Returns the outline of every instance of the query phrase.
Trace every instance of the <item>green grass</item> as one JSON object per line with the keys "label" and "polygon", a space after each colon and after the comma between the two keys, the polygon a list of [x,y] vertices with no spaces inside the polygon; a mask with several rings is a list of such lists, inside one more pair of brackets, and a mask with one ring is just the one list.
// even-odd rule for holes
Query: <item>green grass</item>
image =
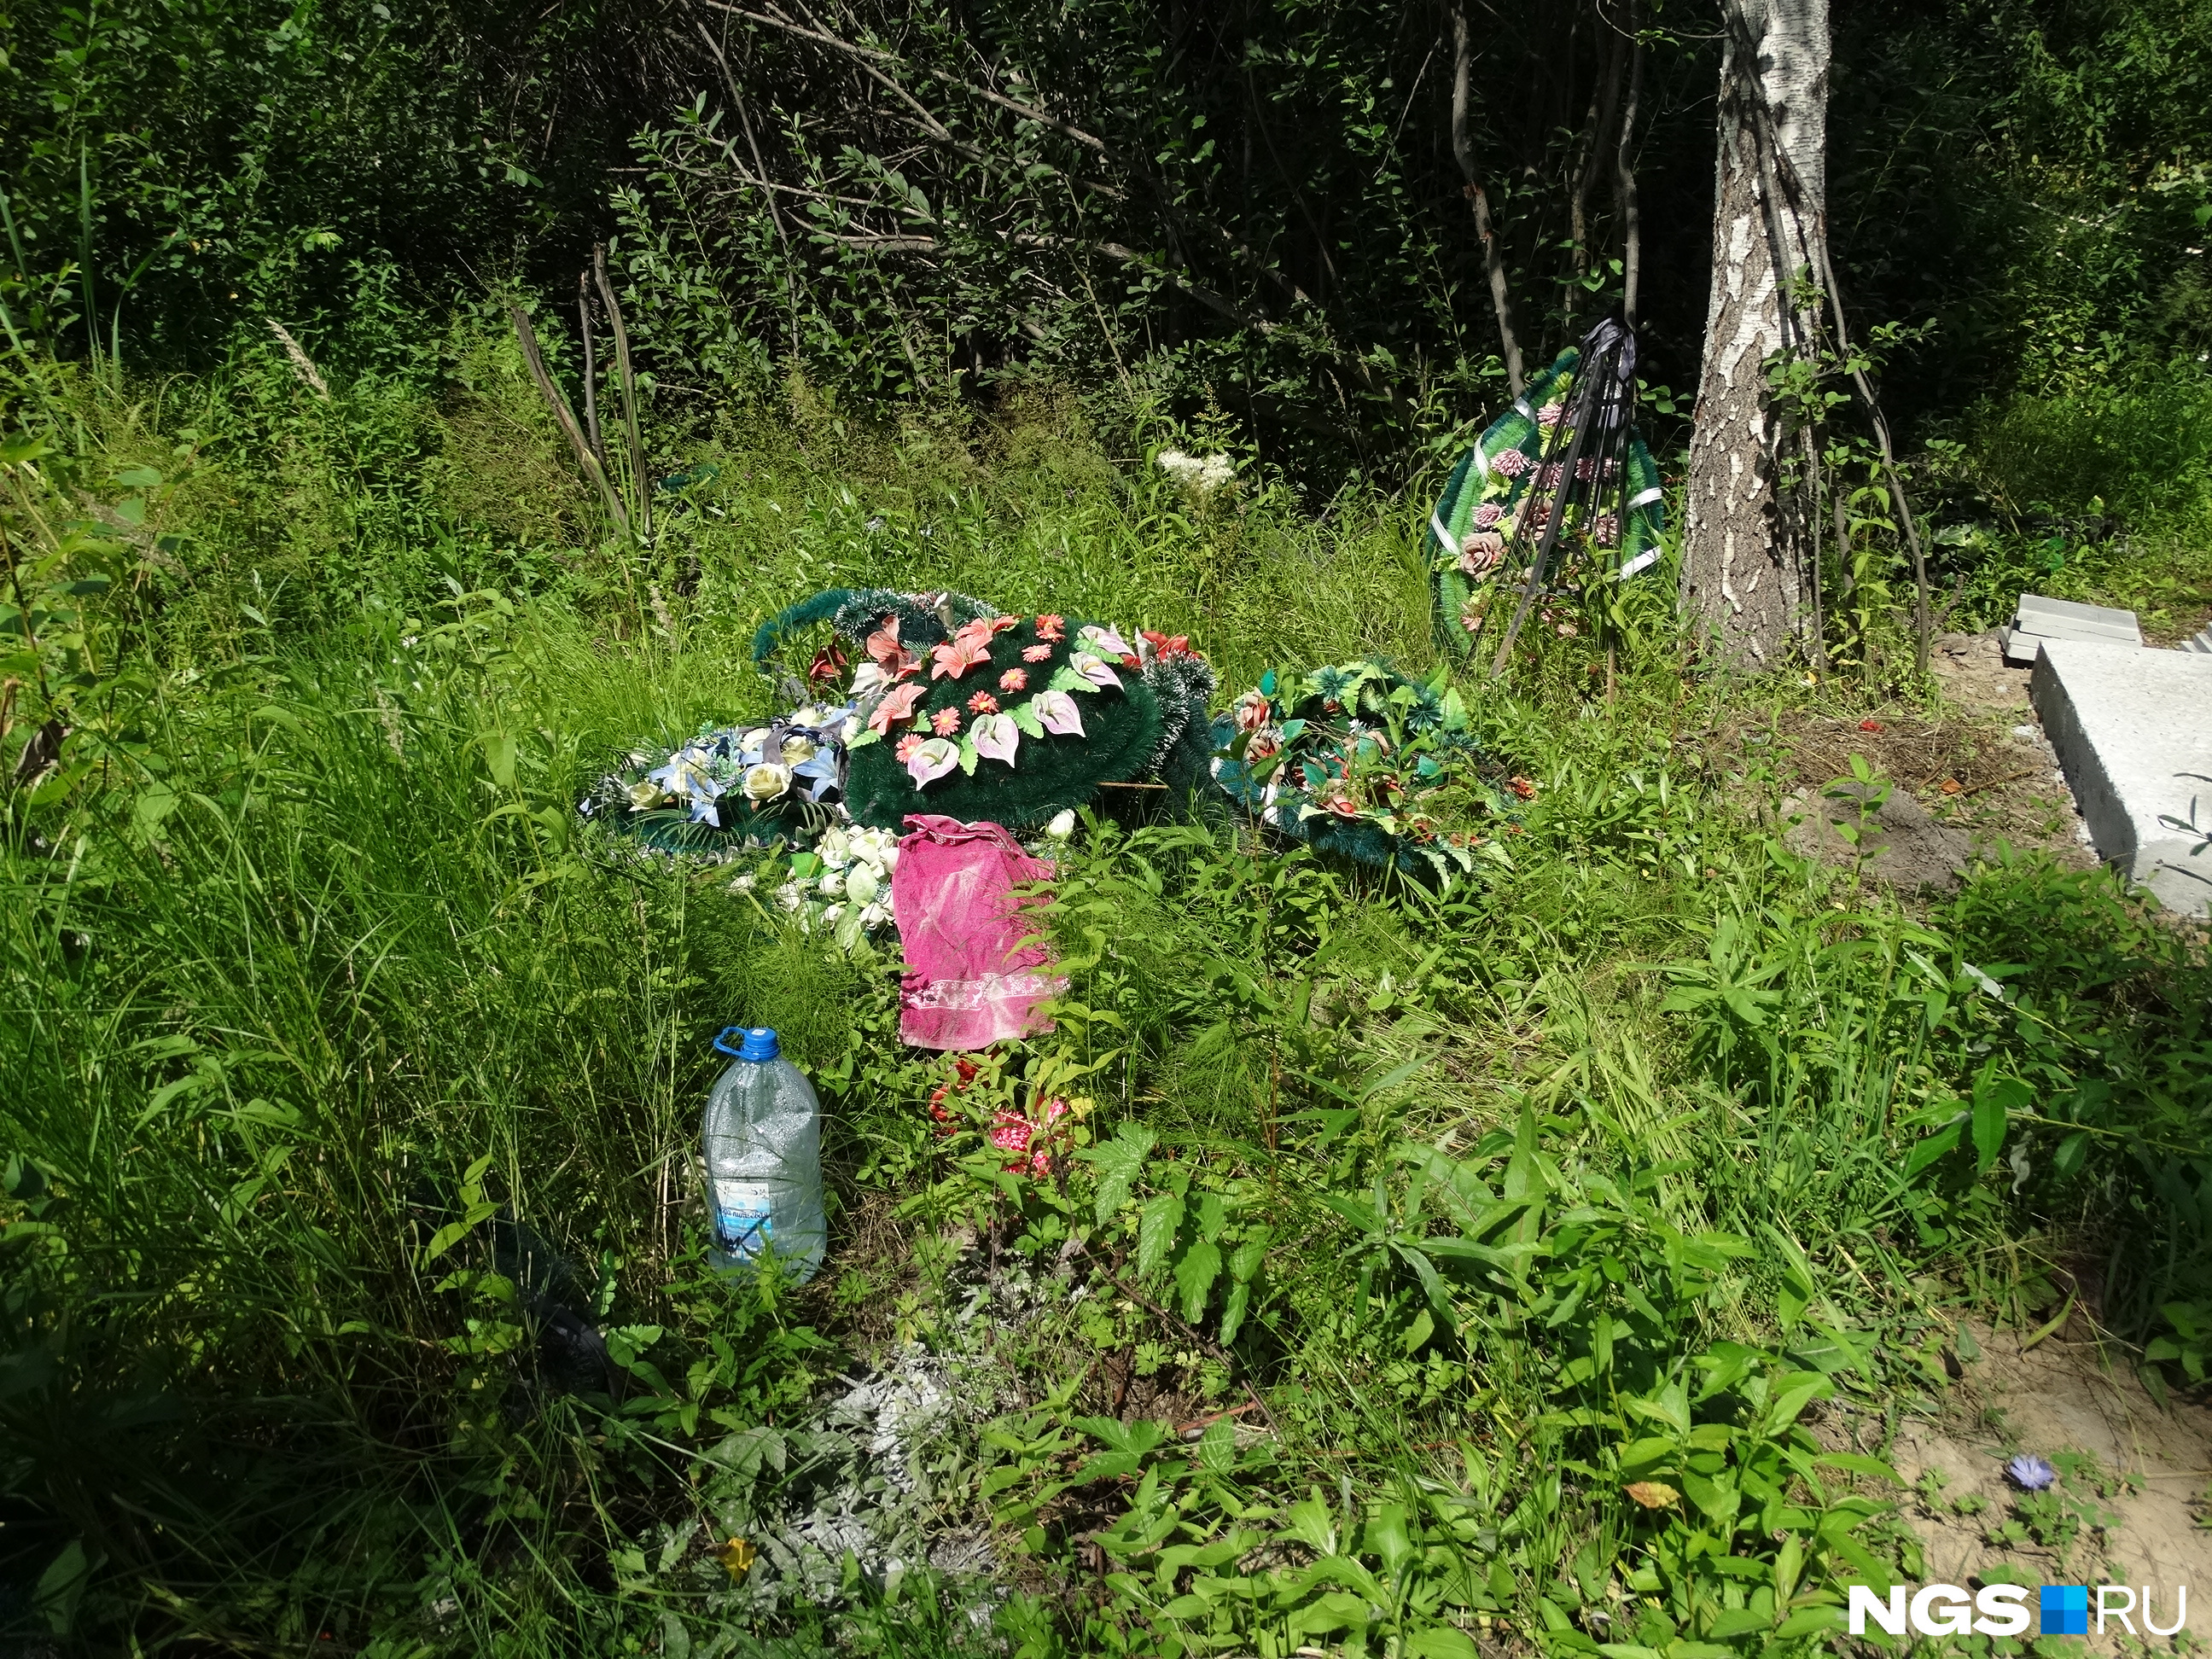
{"label": "green grass", "polygon": [[[1303,503],[1249,467],[1236,496],[1199,507],[1141,465],[1145,434],[1066,399],[878,428],[791,392],[659,438],[668,470],[715,465],[646,552],[599,540],[511,361],[464,342],[465,389],[399,378],[318,401],[251,364],[221,385],[46,389],[52,453],[5,507],[16,556],[61,539],[40,664],[76,727],[61,774],[8,794],[0,878],[0,1212],[2,1615],[91,1644],[455,1653],[970,1652],[1291,1650],[1303,1642],[1447,1656],[1501,1621],[1556,1650],[1815,1643],[1847,1577],[1912,1558],[1873,1464],[1814,1464],[1803,1407],[1878,1431],[1945,1387],[1939,1355],[1960,1311],[2028,1319],[2057,1303],[2052,1269],[2099,1255],[2118,1337],[2149,1338],[2163,1304],[2212,1302],[2203,1214],[2206,959],[2098,878],[2000,861],[1942,903],[1906,907],[1784,854],[1762,811],[1779,782],[1756,702],[1814,694],[1686,681],[1656,620],[1605,700],[1583,641],[1549,640],[1504,687],[1464,686],[1486,744],[1537,792],[1501,858],[1441,898],[1222,831],[1092,818],[1066,859],[1054,924],[1073,981],[1059,1026],[953,1099],[958,1132],[938,1135],[927,1102],[950,1072],[897,1048],[890,965],[790,932],[712,871],[641,865],[579,828],[572,805],[609,755],[772,706],[744,652],[759,620],[821,586],[938,586],[1190,634],[1234,692],[1267,668],[1379,653],[1427,672],[1420,493]],[[719,1027],[769,1023],[824,1089],[836,1252],[805,1293],[733,1292],[703,1273],[689,1153]],[[916,1342],[962,1379],[915,1492],[873,1501],[918,1538],[986,1537],[993,1569],[871,1587],[854,1565],[801,1595],[766,1546],[861,1464],[817,1403]],[[1094,1103],[1052,1180],[1010,1180],[982,1145],[983,1107],[1042,1084]],[[554,1301],[607,1333],[613,1381],[565,1392],[538,1335]],[[735,1535],[765,1553],[742,1583],[708,1550]],[[9,766],[41,714],[25,667]],[[1144,1423],[1271,1426],[1162,1439]]]}

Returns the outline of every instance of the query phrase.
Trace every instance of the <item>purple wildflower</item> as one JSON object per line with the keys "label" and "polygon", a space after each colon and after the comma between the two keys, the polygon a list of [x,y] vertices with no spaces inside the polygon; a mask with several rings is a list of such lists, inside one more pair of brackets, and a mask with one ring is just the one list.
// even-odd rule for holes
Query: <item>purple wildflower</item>
{"label": "purple wildflower", "polygon": [[2022,1454],[2011,1458],[2006,1465],[2007,1472],[2018,1485],[2027,1491],[2039,1492],[2050,1487],[2057,1479],[2057,1473],[2051,1464],[2042,1457],[2031,1454]]}

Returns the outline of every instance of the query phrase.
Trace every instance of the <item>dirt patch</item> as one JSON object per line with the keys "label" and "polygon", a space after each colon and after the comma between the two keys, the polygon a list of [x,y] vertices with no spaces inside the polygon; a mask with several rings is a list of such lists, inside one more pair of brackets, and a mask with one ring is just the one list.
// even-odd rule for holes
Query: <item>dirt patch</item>
{"label": "dirt patch", "polygon": [[1855,803],[1827,797],[1829,788],[1853,776],[1853,757],[1894,787],[1881,830],[1898,845],[1890,877],[1880,858],[1868,866],[1869,875],[1908,886],[1940,884],[1972,856],[1992,856],[1998,843],[2047,852],[2069,868],[2088,869],[2096,862],[2069,789],[2027,700],[2028,671],[2006,665],[1996,629],[1980,635],[1943,635],[1930,655],[1944,707],[1936,716],[1882,714],[1858,720],[1808,715],[1783,720],[1778,729],[1784,759],[1785,816],[1806,818],[1796,836],[1800,849],[1847,866],[1857,854],[1832,826],[1858,822]]}
{"label": "dirt patch", "polygon": [[[2163,1407],[2146,1393],[2121,1355],[2093,1341],[2069,1342],[2055,1336],[2024,1351],[2016,1336],[1970,1329],[1959,1346],[1981,1354],[1967,1364],[1941,1422],[1904,1425],[1892,1449],[1898,1470],[1915,1486],[1905,1510],[1926,1552],[1922,1582],[1973,1586],[1991,1573],[2021,1583],[2124,1584],[2151,1591],[2154,1616],[2161,1626],[2173,1623],[2177,1585],[2212,1596],[2212,1531],[2206,1527],[2208,1487],[2212,1487],[2212,1410],[2178,1399]],[[2046,1460],[2058,1477],[2045,1492],[2028,1492],[2007,1471],[2008,1460],[2024,1453]],[[2093,1606],[2089,1651],[2140,1651],[2113,1620],[2100,1639]],[[2188,1609],[2198,1630],[2212,1629],[2202,1606]],[[2153,1648],[2173,1645],[2152,1637]]]}

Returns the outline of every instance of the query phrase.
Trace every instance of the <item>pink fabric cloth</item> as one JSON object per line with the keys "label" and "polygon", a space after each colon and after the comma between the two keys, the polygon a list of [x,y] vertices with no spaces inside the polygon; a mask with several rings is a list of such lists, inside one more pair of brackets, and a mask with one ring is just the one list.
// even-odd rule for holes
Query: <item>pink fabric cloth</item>
{"label": "pink fabric cloth", "polygon": [[901,1036],[909,1045],[938,1049],[975,1049],[1053,1029],[1036,1011],[1038,1004],[1065,989],[1065,978],[1037,970],[1051,963],[1050,951],[1041,944],[1019,945],[1034,928],[1011,890],[1049,877],[1052,866],[1025,854],[1002,826],[988,822],[965,823],[941,815],[913,815],[904,820],[912,831],[902,838],[892,881],[893,910],[909,970],[902,982]]}

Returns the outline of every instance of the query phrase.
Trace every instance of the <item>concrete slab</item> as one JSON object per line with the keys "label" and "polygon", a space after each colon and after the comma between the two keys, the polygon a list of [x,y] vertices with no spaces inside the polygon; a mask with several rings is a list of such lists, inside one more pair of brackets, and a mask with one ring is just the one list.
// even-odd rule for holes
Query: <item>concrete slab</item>
{"label": "concrete slab", "polygon": [[2018,598],[2013,627],[2005,640],[2005,659],[2016,666],[2032,664],[2038,658],[2042,641],[2051,638],[2097,641],[2141,647],[2142,641],[2137,618],[2131,611],[2023,593]]}
{"label": "concrete slab", "polygon": [[2147,651],[2116,643],[2045,639],[2030,680],[2030,695],[2100,858],[2175,911],[2198,916],[2212,915],[2212,657],[2179,651]]}
{"label": "concrete slab", "polygon": [[2208,626],[2195,635],[2179,645],[2176,648],[2182,651],[2212,655],[2212,626]]}

